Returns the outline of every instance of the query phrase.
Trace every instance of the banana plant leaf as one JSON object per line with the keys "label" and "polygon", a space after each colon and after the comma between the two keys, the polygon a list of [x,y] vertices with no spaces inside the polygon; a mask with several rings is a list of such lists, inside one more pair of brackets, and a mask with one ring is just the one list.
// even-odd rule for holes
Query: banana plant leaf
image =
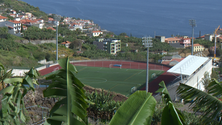
{"label": "banana plant leaf", "polygon": [[[24,78],[8,78],[2,79],[3,82],[1,83],[10,83],[11,85],[5,88],[0,91],[0,94],[3,94],[3,97],[1,101],[2,102],[2,106],[0,114],[0,120],[2,124],[14,124],[18,125],[26,122],[26,118],[24,114],[25,110],[25,106],[23,98],[27,93],[30,89],[34,90],[34,85],[33,87],[34,82],[33,82],[34,80],[36,84],[37,83],[34,79],[38,77],[38,73],[35,69],[31,68],[29,73],[26,74]],[[10,76],[9,72],[8,72],[4,75]],[[30,87],[31,88],[27,87],[23,86],[28,84]]]}
{"label": "banana plant leaf", "polygon": [[166,86],[165,85],[164,81],[161,81],[159,84],[160,87],[159,88],[156,92],[156,93],[160,93],[162,97],[162,101],[164,101],[166,103],[170,101],[172,101],[170,97],[170,95],[168,91]]}
{"label": "banana plant leaf", "polygon": [[[180,84],[180,85],[177,90],[178,95],[187,103],[188,102],[192,103],[190,105],[191,109],[192,108],[196,111],[200,111],[200,109],[203,113],[202,115],[203,117],[205,122],[212,120],[218,120],[220,116],[221,118],[222,104],[221,98],[222,90],[222,85],[217,80],[213,79],[207,87],[208,93],[184,84]],[[221,121],[220,119],[219,121]]]}
{"label": "banana plant leaf", "polygon": [[161,121],[161,125],[170,125],[168,124],[173,125],[181,125],[185,124],[183,123],[185,120],[183,117],[181,112],[175,108],[171,101],[170,102],[169,100],[168,105],[165,106],[163,111],[162,114]]}
{"label": "banana plant leaf", "polygon": [[156,103],[156,101],[154,97],[153,97],[151,93],[147,93],[144,91],[137,91],[129,97],[117,111],[110,123],[110,125],[147,125],[151,124],[151,122],[155,107]]}
{"label": "banana plant leaf", "polygon": [[50,112],[50,116],[45,124],[50,124],[55,125],[64,123],[69,125],[76,124],[83,125],[88,123],[87,112],[86,110],[88,106],[86,100],[85,92],[83,88],[85,86],[75,77],[75,73],[77,73],[76,69],[73,65],[69,63],[69,59],[67,57],[66,59],[62,59],[58,61],[59,65],[63,68],[61,69],[56,71],[46,78],[52,80],[52,82],[47,89],[43,91],[44,97],[59,97],[63,99],[59,101],[58,101],[51,110]]}
{"label": "banana plant leaf", "polygon": [[160,93],[162,97],[162,101],[167,104],[166,105],[163,110],[161,120],[161,125],[169,125],[167,124],[176,125],[182,125],[186,123],[184,123],[185,121],[184,116],[182,114],[179,110],[175,108],[170,97],[170,95],[164,82],[165,81],[163,81],[159,83],[159,88],[156,92],[156,93]]}

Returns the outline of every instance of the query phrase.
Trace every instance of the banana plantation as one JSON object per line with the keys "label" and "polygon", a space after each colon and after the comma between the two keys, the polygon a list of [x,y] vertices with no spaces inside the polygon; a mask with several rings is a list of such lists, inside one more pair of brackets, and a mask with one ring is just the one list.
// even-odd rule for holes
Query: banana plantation
{"label": "banana plantation", "polygon": [[[57,61],[62,68],[44,79],[52,81],[49,85],[43,92],[43,97],[54,99],[55,103],[48,113],[44,121],[44,125],[93,125],[87,121],[91,114],[97,118],[108,120],[110,125],[153,125],[157,124],[166,125],[180,125],[207,124],[211,125],[221,124],[221,116],[222,104],[221,100],[222,90],[222,85],[217,80],[212,79],[209,85],[206,87],[207,91],[205,92],[199,90],[183,84],[178,87],[177,93],[185,102],[190,104],[190,108],[195,112],[191,114],[178,110],[170,97],[164,82],[159,83],[159,88],[157,91],[162,97],[161,102],[157,102],[150,92],[148,93],[144,91],[137,91],[130,96],[125,102],[119,102],[113,101],[113,96],[108,93],[103,91],[99,93],[95,91],[91,93],[86,92],[83,88],[84,84],[79,80],[75,76],[77,72],[76,68],[70,63],[68,58]],[[25,106],[24,97],[30,92],[36,92],[35,85],[38,85],[39,73],[33,68],[23,77],[11,77],[11,71],[7,71],[1,64],[0,69],[0,77],[2,90],[0,92],[2,97],[0,115],[0,124],[5,125],[14,125],[27,124],[28,118],[29,116]],[[194,115],[196,111],[198,114]]]}

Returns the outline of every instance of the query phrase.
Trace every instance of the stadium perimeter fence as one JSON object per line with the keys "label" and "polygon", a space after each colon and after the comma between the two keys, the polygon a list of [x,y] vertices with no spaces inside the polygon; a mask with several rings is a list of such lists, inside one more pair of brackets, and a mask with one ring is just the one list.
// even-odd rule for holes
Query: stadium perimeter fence
{"label": "stadium perimeter fence", "polygon": [[[115,68],[133,69],[144,69],[145,71],[146,67],[146,62],[133,61],[119,60],[77,60],[73,61],[69,61],[76,66],[83,66],[98,67]],[[164,64],[153,63],[149,63],[149,70],[160,70],[165,71],[169,69],[169,66],[163,65]]]}

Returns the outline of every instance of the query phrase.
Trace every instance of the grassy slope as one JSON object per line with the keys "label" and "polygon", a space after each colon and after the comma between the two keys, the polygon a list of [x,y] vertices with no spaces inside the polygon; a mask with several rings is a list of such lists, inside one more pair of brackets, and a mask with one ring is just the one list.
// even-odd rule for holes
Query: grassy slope
{"label": "grassy slope", "polygon": [[[0,49],[0,58],[1,58],[0,62],[7,67],[11,68],[12,67],[22,67],[29,68],[34,67],[38,65],[38,60],[45,59],[46,55],[48,54],[50,60],[55,60],[56,58],[55,53],[56,55],[55,49],[56,51],[56,45],[54,44],[46,44],[38,45],[26,44],[22,44],[18,43],[18,47],[17,48],[9,49]],[[72,50],[67,49],[62,46],[59,46],[59,54],[63,54],[66,56],[70,56],[73,54]],[[16,44],[15,42],[14,44]]]}

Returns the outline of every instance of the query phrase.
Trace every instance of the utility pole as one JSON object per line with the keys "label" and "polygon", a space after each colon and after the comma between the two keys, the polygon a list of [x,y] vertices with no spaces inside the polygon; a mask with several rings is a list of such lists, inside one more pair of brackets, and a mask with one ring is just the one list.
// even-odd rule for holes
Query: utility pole
{"label": "utility pole", "polygon": [[142,37],[142,40],[144,47],[148,48],[147,49],[147,61],[146,74],[146,92],[148,92],[148,88],[149,74],[149,47],[152,47],[153,42],[152,44],[151,40],[152,42],[152,37]]}
{"label": "utility pole", "polygon": [[217,38],[216,37],[218,29],[219,31],[220,25],[215,29],[214,36],[214,61],[213,59],[214,63],[216,59],[216,44]]}
{"label": "utility pole", "polygon": [[58,63],[58,21],[56,21],[56,60]]}
{"label": "utility pole", "polygon": [[58,28],[59,22],[61,18],[57,15],[54,15],[54,19],[56,22],[56,60],[58,63]]}
{"label": "utility pole", "polygon": [[190,19],[192,20],[189,20],[190,24],[192,27],[192,42],[191,55],[193,55],[193,46],[194,32],[194,27],[196,27],[196,21],[194,19]]}

